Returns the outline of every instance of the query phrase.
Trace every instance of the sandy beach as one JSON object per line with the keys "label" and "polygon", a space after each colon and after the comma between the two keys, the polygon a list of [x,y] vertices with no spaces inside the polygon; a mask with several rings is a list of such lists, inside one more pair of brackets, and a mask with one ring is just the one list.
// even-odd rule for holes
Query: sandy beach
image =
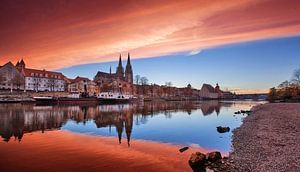
{"label": "sandy beach", "polygon": [[242,126],[234,131],[233,140],[233,151],[230,155],[230,159],[232,159],[234,171],[244,171],[259,172],[264,171],[281,172],[285,171],[294,172],[300,172],[300,103],[276,103],[270,104],[259,105],[253,108],[253,113],[244,119]]}

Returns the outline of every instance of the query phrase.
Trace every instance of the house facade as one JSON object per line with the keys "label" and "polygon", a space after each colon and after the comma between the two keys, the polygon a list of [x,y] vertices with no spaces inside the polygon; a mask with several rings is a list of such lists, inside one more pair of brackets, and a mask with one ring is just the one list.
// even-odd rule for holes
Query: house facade
{"label": "house facade", "polygon": [[10,62],[9,62],[4,65],[0,67],[0,89],[7,89],[14,90],[19,89],[24,90],[25,80],[24,75],[22,75],[18,69]]}
{"label": "house facade", "polygon": [[68,85],[68,92],[73,93],[88,93],[90,95],[94,95],[99,93],[99,88],[97,84],[89,79],[84,77],[80,77],[78,76],[74,79],[67,79],[69,80]]}

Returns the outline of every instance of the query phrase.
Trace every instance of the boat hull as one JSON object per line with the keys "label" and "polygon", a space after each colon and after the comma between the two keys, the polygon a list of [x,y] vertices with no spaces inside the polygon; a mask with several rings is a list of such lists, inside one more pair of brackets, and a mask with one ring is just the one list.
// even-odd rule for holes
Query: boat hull
{"label": "boat hull", "polygon": [[58,100],[54,98],[50,99],[40,98],[33,98],[35,99],[35,103],[38,105],[53,105],[58,103]]}
{"label": "boat hull", "polygon": [[116,99],[102,98],[97,98],[99,99],[99,103],[102,104],[117,104],[128,103],[132,101],[129,99]]}
{"label": "boat hull", "polygon": [[99,103],[99,100],[97,98],[93,97],[89,98],[59,98],[58,100],[58,104],[63,105],[94,105]]}

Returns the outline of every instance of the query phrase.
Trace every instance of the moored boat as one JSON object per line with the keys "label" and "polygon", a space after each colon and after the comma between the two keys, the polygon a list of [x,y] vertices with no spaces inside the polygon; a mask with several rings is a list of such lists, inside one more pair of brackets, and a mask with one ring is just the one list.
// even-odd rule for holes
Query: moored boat
{"label": "moored boat", "polygon": [[58,101],[58,99],[54,97],[46,96],[37,96],[32,98],[36,101],[37,104],[56,104]]}
{"label": "moored boat", "polygon": [[110,104],[111,102],[111,104],[116,103],[127,103],[133,100],[134,100],[134,99],[133,95],[129,95],[120,93],[108,92],[103,92],[99,94],[97,98],[100,100],[100,103],[106,103]]}

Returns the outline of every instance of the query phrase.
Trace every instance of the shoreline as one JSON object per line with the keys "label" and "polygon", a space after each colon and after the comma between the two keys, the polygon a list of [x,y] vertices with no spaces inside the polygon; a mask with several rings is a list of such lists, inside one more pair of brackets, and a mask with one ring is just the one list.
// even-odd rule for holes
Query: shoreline
{"label": "shoreline", "polygon": [[300,171],[300,127],[300,103],[266,103],[268,104],[259,105],[252,108],[253,113],[245,118],[241,126],[233,131],[232,144],[233,152],[230,153],[229,158],[231,162],[232,171],[293,171]]}

